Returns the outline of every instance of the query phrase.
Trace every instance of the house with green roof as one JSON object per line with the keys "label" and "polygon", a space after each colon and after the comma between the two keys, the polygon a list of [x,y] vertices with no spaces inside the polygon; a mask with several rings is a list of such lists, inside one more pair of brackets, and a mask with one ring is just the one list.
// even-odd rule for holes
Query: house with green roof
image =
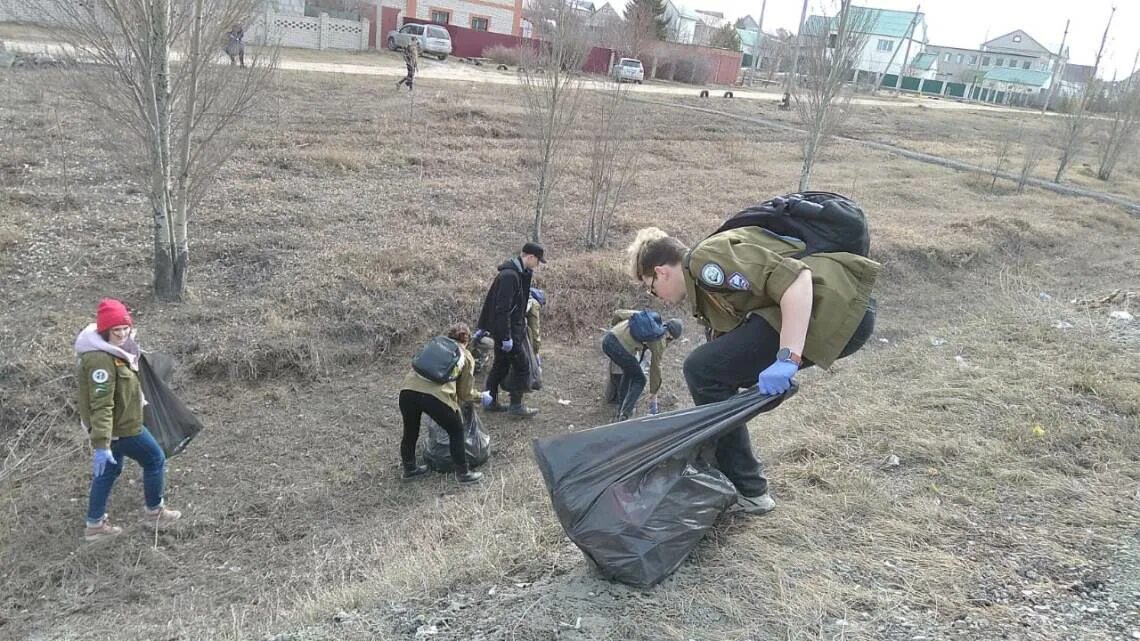
{"label": "house with green roof", "polygon": [[[879,75],[899,73],[904,67],[910,65],[922,53],[927,41],[927,27],[924,14],[920,12],[891,10],[868,7],[851,6],[848,22],[854,32],[866,35],[866,42],[856,64],[858,71]],[[823,34],[836,35],[839,27],[838,16],[811,15],[804,24],[805,35],[817,36]]]}

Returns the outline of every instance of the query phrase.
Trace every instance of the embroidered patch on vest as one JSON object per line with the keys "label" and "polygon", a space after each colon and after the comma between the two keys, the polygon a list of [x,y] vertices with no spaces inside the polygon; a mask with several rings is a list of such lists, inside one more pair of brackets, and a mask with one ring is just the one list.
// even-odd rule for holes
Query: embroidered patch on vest
{"label": "embroidered patch on vest", "polygon": [[92,381],[97,384],[101,384],[106,383],[109,379],[109,374],[107,370],[103,369],[97,369],[91,372],[91,377]]}
{"label": "embroidered patch on vest", "polygon": [[734,272],[727,281],[730,288],[736,290],[742,290],[742,291],[751,289],[751,282],[739,272]]}
{"label": "embroidered patch on vest", "polygon": [[701,269],[700,274],[700,279],[707,284],[711,286],[718,287],[724,284],[725,276],[723,269],[718,264],[710,262],[705,264]]}

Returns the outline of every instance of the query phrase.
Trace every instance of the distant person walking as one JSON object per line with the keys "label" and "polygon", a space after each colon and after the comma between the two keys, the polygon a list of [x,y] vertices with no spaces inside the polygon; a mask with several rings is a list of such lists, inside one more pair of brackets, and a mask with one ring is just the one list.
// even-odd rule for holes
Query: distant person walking
{"label": "distant person walking", "polygon": [[144,403],[138,368],[140,349],[134,338],[132,318],[124,304],[115,299],[104,299],[99,304],[95,322],[82,330],[77,337],[74,348],[78,356],[78,406],[82,426],[88,431],[93,449],[92,476],[84,538],[89,543],[116,537],[123,529],[109,524],[106,509],[113,486],[123,468],[123,457],[134,459],[143,467],[143,489],[145,500],[143,522],[150,527],[163,527],[179,520],[181,513],[164,507],[165,457],[162,449],[143,423]]}
{"label": "distant person walking", "polygon": [[418,68],[418,58],[421,52],[421,46],[418,38],[413,38],[403,52],[407,73],[406,77],[399,79],[396,84],[397,90],[401,86],[406,84],[410,92],[413,90],[414,78]]}
{"label": "distant person walking", "polygon": [[239,61],[241,67],[245,67],[244,58],[244,45],[243,41],[244,35],[244,30],[241,24],[235,24],[227,34],[228,41],[225,47],[225,52],[228,56],[232,65]]}

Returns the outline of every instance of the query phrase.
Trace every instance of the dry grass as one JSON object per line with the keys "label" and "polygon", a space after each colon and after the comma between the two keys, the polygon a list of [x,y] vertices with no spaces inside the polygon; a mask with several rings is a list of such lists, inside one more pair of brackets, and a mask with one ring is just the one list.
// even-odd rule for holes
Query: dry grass
{"label": "dry grass", "polygon": [[[97,117],[68,110],[64,138],[84,164],[71,171],[76,202],[67,204],[59,167],[45,160],[46,138],[36,105],[59,90],[49,75],[11,73],[0,106],[6,151],[21,161],[0,172],[0,265],[5,271],[0,344],[0,437],[10,475],[0,479],[5,518],[0,556],[7,578],[0,600],[0,633],[17,638],[258,639],[285,632],[296,638],[411,638],[419,625],[436,623],[440,639],[832,639],[943,638],[959,626],[965,639],[1110,638],[1127,632],[1092,614],[1038,632],[1020,624],[1041,597],[1074,582],[1118,577],[1118,543],[1138,527],[1137,331],[1107,319],[1107,310],[1067,304],[1119,288],[1136,290],[1138,220],[1122,212],[1040,192],[990,194],[959,174],[845,144],[832,145],[816,168],[818,184],[856,196],[871,215],[874,254],[884,265],[876,343],[828,372],[805,372],[800,396],[753,426],[755,444],[768,460],[780,510],[762,520],[726,520],[672,579],[646,593],[600,581],[561,534],[530,458],[529,438],[603,422],[596,331],[614,306],[653,304],[620,274],[621,245],[637,227],[658,223],[694,243],[729,212],[796,184],[798,144],[790,135],[671,109],[645,107],[637,126],[646,170],[617,219],[612,248],[582,250],[582,140],[573,144],[567,186],[544,233],[552,261],[537,274],[551,301],[544,313],[547,389],[534,398],[544,415],[529,425],[488,418],[495,448],[486,484],[460,489],[443,477],[402,485],[393,469],[399,422],[393,394],[415,341],[456,319],[472,321],[495,265],[518,247],[529,222],[522,104],[512,89],[424,82],[417,90],[416,107],[366,78],[289,74],[241,132],[243,144],[192,222],[192,300],[168,306],[149,297],[146,202],[127,172],[131,159],[105,143]],[[131,304],[147,345],[180,358],[179,390],[206,422],[208,430],[169,466],[170,502],[187,513],[186,525],[157,539],[135,529],[111,545],[93,549],[78,543],[89,456],[73,417],[70,342],[102,295],[121,296]],[[881,124],[911,146],[930,128],[957,133],[945,149],[968,157],[1002,122],[924,111],[942,123]],[[128,523],[142,493],[130,470],[115,489],[112,517]],[[678,367],[689,342],[669,355],[666,390],[685,398]]]}

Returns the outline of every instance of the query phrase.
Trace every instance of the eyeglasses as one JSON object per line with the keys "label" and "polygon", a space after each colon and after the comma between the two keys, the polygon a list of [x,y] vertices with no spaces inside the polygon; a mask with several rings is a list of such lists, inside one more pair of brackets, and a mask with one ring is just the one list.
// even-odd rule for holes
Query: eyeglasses
{"label": "eyeglasses", "polygon": [[657,279],[657,275],[654,270],[654,274],[647,287],[647,293],[655,297],[659,297],[658,296],[655,290],[655,284]]}

